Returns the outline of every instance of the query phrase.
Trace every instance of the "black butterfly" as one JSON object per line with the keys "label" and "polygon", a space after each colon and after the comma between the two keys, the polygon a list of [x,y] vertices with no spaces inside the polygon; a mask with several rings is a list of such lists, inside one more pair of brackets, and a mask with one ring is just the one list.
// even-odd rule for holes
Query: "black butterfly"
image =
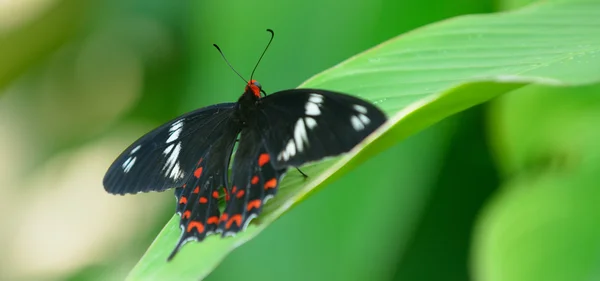
{"label": "black butterfly", "polygon": [[[281,91],[267,96],[257,81],[251,79],[247,84],[244,92],[236,103],[223,103],[199,109],[180,116],[144,135],[124,151],[109,168],[103,181],[106,191],[113,194],[123,194],[165,190],[174,187],[182,235],[174,250],[168,258],[169,261],[187,241],[193,240],[200,241],[213,232],[220,233],[224,236],[236,233],[246,228],[251,219],[259,215],[265,202],[276,194],[280,182],[288,169],[349,151],[386,121],[386,116],[375,106],[361,99],[340,93],[315,89],[294,89]],[[230,176],[228,172],[230,160],[238,135],[239,141]],[[220,188],[225,192],[226,205],[222,213],[219,209]],[[271,29],[271,37],[267,49],[275,35]]]}

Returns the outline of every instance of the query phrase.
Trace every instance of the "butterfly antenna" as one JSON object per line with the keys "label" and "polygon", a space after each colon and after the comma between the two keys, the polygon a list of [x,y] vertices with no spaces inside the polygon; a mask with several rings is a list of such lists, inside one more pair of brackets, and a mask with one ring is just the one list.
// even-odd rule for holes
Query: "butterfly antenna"
{"label": "butterfly antenna", "polygon": [[271,37],[268,43],[260,57],[255,66],[251,74],[250,79],[252,80],[254,73],[257,68],[263,57],[270,45],[273,40],[274,36],[274,31],[271,29],[267,29],[267,33],[268,31],[271,35]]}
{"label": "butterfly antenna", "polygon": [[217,44],[213,44],[213,45],[218,51],[221,55],[222,57],[231,69],[246,83],[248,83],[239,72],[234,69],[234,68],[227,59],[224,54],[220,48]]}

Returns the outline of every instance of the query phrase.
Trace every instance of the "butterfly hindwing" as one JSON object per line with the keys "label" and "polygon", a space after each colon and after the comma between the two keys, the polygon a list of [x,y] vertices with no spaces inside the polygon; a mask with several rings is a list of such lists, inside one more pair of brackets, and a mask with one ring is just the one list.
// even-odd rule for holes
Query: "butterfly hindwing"
{"label": "butterfly hindwing", "polygon": [[207,150],[209,146],[226,135],[226,130],[231,130],[231,126],[225,125],[235,110],[235,103],[223,103],[193,111],[183,115],[165,124],[141,137],[123,152],[110,167],[103,180],[104,186],[109,193],[120,194],[154,191],[160,191],[183,185],[192,176],[191,172],[199,159]]}
{"label": "butterfly hindwing", "polygon": [[375,106],[361,99],[344,94],[329,91],[312,89],[295,89],[278,92],[261,99],[259,106],[260,112],[256,122],[270,154],[274,157],[273,162],[276,167],[281,168],[292,166],[297,167],[308,162],[316,161],[329,156],[335,156],[350,150],[386,121],[386,115]]}
{"label": "butterfly hindwing", "polygon": [[286,169],[275,169],[258,131],[253,129],[242,130],[240,143],[235,156],[232,169],[232,187],[228,189],[230,198],[222,215],[218,230],[224,236],[236,233],[244,229],[253,218],[259,215],[265,202],[276,193],[279,182]]}
{"label": "butterfly hindwing", "polygon": [[183,191],[177,199],[178,205],[177,209],[180,216],[180,220],[181,236],[174,249],[168,259],[171,260],[181,248],[190,240],[201,241],[208,235],[216,231],[218,225],[220,214],[218,206],[219,202],[218,190],[221,181],[219,177],[209,176],[201,176],[197,179],[195,175],[189,183],[182,187]]}

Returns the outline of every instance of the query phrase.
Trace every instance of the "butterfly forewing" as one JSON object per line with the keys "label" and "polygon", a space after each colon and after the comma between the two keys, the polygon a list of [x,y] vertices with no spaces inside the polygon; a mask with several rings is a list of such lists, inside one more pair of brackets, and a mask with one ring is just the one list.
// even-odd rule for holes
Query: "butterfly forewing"
{"label": "butterfly forewing", "polygon": [[104,186],[109,193],[118,194],[133,193],[153,191],[160,191],[175,187],[182,186],[193,173],[198,161],[211,145],[221,139],[226,135],[234,139],[239,129],[227,124],[235,110],[236,103],[222,103],[190,112],[179,117],[144,135],[124,151],[114,162],[110,167],[103,180]]}
{"label": "butterfly forewing", "polygon": [[364,100],[344,94],[328,91],[312,89],[294,89],[276,93],[261,100],[259,105],[260,111],[256,127],[260,131],[269,152],[274,159],[275,166],[279,168],[291,166],[297,167],[308,162],[316,161],[329,156],[335,156],[350,150],[386,121],[386,117],[382,111]]}

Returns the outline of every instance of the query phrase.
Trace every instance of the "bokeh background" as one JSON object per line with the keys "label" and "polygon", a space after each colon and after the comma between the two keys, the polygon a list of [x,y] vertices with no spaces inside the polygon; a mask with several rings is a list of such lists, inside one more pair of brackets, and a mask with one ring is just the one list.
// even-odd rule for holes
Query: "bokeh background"
{"label": "bokeh background", "polygon": [[[248,76],[268,39],[266,28],[275,29],[275,40],[255,75],[267,92],[296,87],[307,78],[355,54],[402,33],[427,24],[462,14],[489,13],[517,8],[531,1],[505,0],[358,0],[342,2],[334,0],[276,1],[64,0],[0,0],[0,269],[0,280],[123,280],[173,213],[174,205],[172,192],[120,197],[105,194],[101,182],[105,171],[120,151],[146,131],[179,114],[206,105],[235,100],[243,90],[244,84],[225,64],[211,43],[218,43],[238,71]],[[471,280],[472,265],[478,256],[476,228],[486,224],[487,215],[494,217],[493,207],[512,195],[508,191],[548,186],[591,186],[597,161],[586,162],[587,174],[570,180],[563,171],[572,171],[583,152],[593,154],[600,134],[589,131],[600,118],[599,86],[564,89],[553,89],[530,86],[455,116],[399,143],[298,205],[251,241],[234,251],[206,280]],[[395,204],[380,204],[382,197],[397,197]],[[583,95],[564,95],[565,90]],[[408,224],[412,231],[399,231]]]}

